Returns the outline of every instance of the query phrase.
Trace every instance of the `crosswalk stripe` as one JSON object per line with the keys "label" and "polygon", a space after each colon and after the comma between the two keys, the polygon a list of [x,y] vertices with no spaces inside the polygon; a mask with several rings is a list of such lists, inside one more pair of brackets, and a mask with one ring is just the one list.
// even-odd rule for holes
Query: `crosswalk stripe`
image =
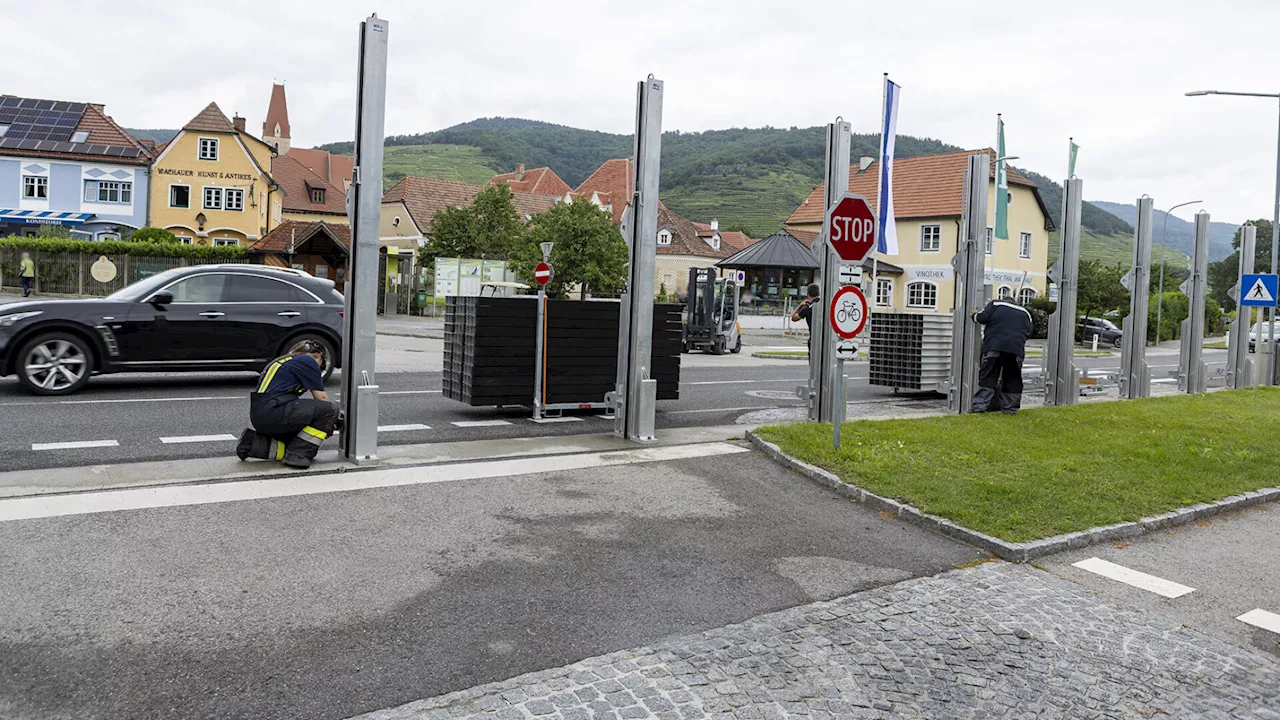
{"label": "crosswalk stripe", "polygon": [[1280,614],[1273,613],[1262,609],[1254,609],[1237,617],[1236,619],[1259,628],[1275,633],[1280,634]]}
{"label": "crosswalk stripe", "polygon": [[539,419],[530,418],[531,422],[542,424],[549,423],[583,422],[583,418],[572,416],[561,416],[557,417],[546,417]]}
{"label": "crosswalk stripe", "polygon": [[163,444],[176,444],[225,441],[234,441],[238,438],[230,434],[212,434],[208,435],[176,436],[159,438]]}
{"label": "crosswalk stripe", "polygon": [[461,428],[481,427],[491,427],[508,425],[512,424],[505,420],[480,420],[476,421],[455,421],[450,424]]}
{"label": "crosswalk stripe", "polygon": [[1073,563],[1073,566],[1168,598],[1176,598],[1189,593],[1194,592],[1194,588],[1128,568],[1096,557]]}
{"label": "crosswalk stripe", "polygon": [[378,426],[378,432],[396,432],[422,430],[431,430],[430,426],[423,424],[411,423],[409,424],[388,425]]}
{"label": "crosswalk stripe", "polygon": [[120,443],[116,440],[99,440],[95,441],[83,441],[40,443],[33,443],[31,447],[33,451],[74,449],[90,448],[113,447],[118,447]]}

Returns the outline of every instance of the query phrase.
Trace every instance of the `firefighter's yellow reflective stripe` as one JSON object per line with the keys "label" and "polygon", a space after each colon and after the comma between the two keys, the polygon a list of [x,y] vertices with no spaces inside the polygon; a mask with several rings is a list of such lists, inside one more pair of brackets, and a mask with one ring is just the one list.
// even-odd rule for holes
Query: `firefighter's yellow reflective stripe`
{"label": "firefighter's yellow reflective stripe", "polygon": [[276,360],[268,367],[258,388],[258,393],[265,393],[273,380],[276,373],[282,364],[291,359],[291,356]]}
{"label": "firefighter's yellow reflective stripe", "polygon": [[286,447],[285,443],[273,440],[275,460],[282,460],[285,454]]}
{"label": "firefighter's yellow reflective stripe", "polygon": [[302,432],[322,440],[327,439],[327,433],[309,426],[302,428]]}

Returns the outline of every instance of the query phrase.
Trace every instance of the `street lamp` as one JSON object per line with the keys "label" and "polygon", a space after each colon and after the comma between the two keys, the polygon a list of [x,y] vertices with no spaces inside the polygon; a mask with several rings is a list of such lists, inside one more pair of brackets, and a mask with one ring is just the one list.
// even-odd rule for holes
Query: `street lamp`
{"label": "street lamp", "polygon": [[1159,280],[1157,303],[1157,322],[1155,344],[1157,348],[1160,340],[1160,336],[1165,267],[1165,256],[1167,245],[1167,226],[1168,218],[1172,211],[1184,206],[1201,203],[1201,199],[1182,203],[1174,206],[1165,212],[1162,232],[1161,251],[1161,264]]}
{"label": "street lamp", "polygon": [[[1280,139],[1278,139],[1275,196],[1275,202],[1273,206],[1273,223],[1270,274],[1277,274],[1277,262],[1280,251]],[[1270,321],[1268,325],[1268,339],[1270,344],[1271,354],[1268,365],[1268,384],[1275,384],[1276,377],[1275,330],[1276,310],[1273,306],[1270,312]],[[1217,95],[1255,97],[1260,97],[1280,100],[1280,93],[1259,93],[1237,92],[1210,90],[1199,90],[1186,93],[1186,96],[1196,97],[1200,96]]]}

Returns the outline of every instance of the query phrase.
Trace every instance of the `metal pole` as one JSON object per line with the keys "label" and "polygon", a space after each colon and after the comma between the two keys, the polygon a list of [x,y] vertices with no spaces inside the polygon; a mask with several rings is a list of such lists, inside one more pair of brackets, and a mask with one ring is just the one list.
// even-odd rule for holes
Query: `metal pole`
{"label": "metal pole", "polygon": [[[1270,273],[1276,275],[1280,251],[1280,127],[1278,127],[1277,158],[1275,197],[1275,202],[1273,210],[1273,217]],[[1270,321],[1268,325],[1269,353],[1267,369],[1269,386],[1280,384],[1280,368],[1277,364],[1277,355],[1275,351],[1275,333],[1276,307],[1271,307],[1269,313]]]}
{"label": "metal pole", "polygon": [[661,141],[661,122],[664,83],[651,75],[637,84],[637,118],[634,145],[634,186],[627,231],[630,261],[627,289],[620,301],[620,328],[617,385],[611,399],[615,414],[615,435],[645,444],[656,442],[655,427],[657,381],[651,377],[653,306]]}
{"label": "metal pole", "polygon": [[1059,289],[1059,300],[1050,320],[1049,338],[1046,351],[1047,363],[1045,405],[1075,405],[1079,394],[1079,374],[1074,365],[1074,344],[1078,290],[1078,267],[1079,263],[1083,180],[1072,177],[1064,183],[1062,226],[1062,250],[1058,261],[1050,270],[1051,279],[1057,282]]}
{"label": "metal pole", "polygon": [[1243,307],[1240,301],[1249,290],[1244,285],[1243,275],[1253,274],[1256,249],[1256,227],[1247,223],[1241,230],[1240,257],[1238,280],[1233,294],[1237,304],[1237,316],[1230,329],[1228,347],[1228,387],[1237,389],[1245,387],[1252,382],[1252,369],[1249,357],[1249,329],[1252,312],[1252,307]]}
{"label": "metal pole", "polygon": [[1120,382],[1120,397],[1131,399],[1145,398],[1150,396],[1150,384],[1149,369],[1145,361],[1145,351],[1148,319],[1151,236],[1151,225],[1153,217],[1153,199],[1144,196],[1137,201],[1134,251],[1131,269],[1127,276],[1130,293],[1130,314],[1123,320],[1122,352]]}
{"label": "metal pole", "polygon": [[1206,300],[1206,279],[1210,218],[1207,212],[1201,211],[1195,215],[1195,234],[1193,250],[1191,275],[1180,287],[1189,299],[1189,316],[1183,323],[1179,371],[1179,389],[1191,393],[1201,393],[1206,391],[1206,369],[1202,359],[1203,351],[1204,315]]}
{"label": "metal pole", "polygon": [[1163,303],[1162,301],[1164,284],[1165,264],[1165,253],[1167,245],[1167,226],[1169,215],[1175,210],[1181,207],[1200,203],[1200,200],[1181,203],[1176,205],[1165,211],[1162,231],[1161,258],[1157,304],[1157,324],[1155,342],[1157,347],[1160,340],[1162,309]]}
{"label": "metal pole", "polygon": [[833,424],[837,419],[837,368],[834,360],[836,337],[827,316],[828,304],[838,288],[839,259],[829,242],[830,230],[826,216],[835,204],[848,191],[851,147],[851,125],[838,118],[836,122],[829,124],[827,133],[825,195],[822,233],[814,247],[821,255],[821,300],[815,304],[812,316],[809,385],[809,420]]}
{"label": "metal pole", "polygon": [[379,227],[381,210],[387,58],[389,23],[373,15],[361,24],[358,63],[355,146],[355,166],[352,183],[348,190],[347,207],[352,234],[345,301],[341,400],[345,417],[345,429],[341,436],[341,449],[346,459],[363,463],[377,461],[378,390],[375,376],[376,329],[379,253]]}
{"label": "metal pole", "polygon": [[984,153],[969,156],[964,181],[962,216],[957,239],[959,250],[952,260],[954,283],[952,354],[951,359],[952,373],[948,396],[948,409],[953,412],[966,413],[971,409],[973,395],[977,386],[977,375],[980,358],[980,340],[978,326],[970,315],[983,304],[987,207],[991,157]]}

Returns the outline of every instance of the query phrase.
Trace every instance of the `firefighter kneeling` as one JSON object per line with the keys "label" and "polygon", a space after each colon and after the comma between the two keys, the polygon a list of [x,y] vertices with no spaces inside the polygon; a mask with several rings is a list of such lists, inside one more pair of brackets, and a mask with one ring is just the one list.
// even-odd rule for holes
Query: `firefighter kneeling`
{"label": "firefighter kneeling", "polygon": [[[280,460],[289,467],[308,468],[324,440],[333,433],[339,422],[339,408],[324,392],[322,368],[325,358],[325,348],[317,342],[305,341],[293,347],[289,354],[273,361],[264,370],[250,399],[250,419],[254,429],[245,429],[236,448],[239,459],[255,458]],[[300,397],[309,390],[311,399]]]}

